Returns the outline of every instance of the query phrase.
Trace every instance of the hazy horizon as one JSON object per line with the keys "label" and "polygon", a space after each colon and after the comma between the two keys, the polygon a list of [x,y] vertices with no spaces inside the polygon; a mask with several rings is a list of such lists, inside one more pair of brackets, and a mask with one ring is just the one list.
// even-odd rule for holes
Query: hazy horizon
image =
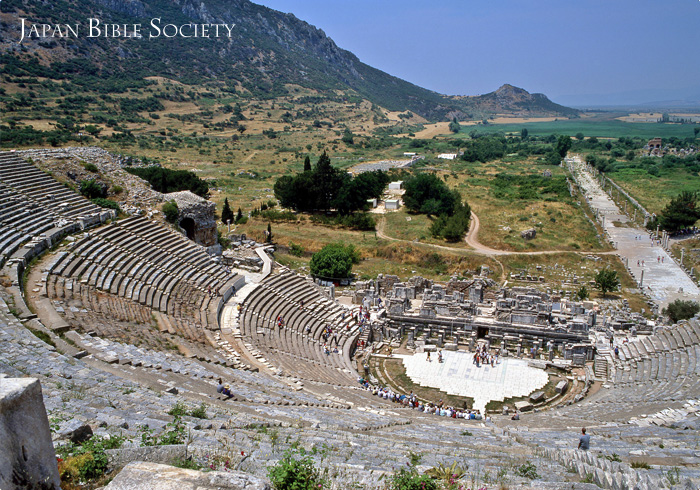
{"label": "hazy horizon", "polygon": [[613,3],[600,0],[573,3],[549,0],[539,2],[444,0],[437,5],[412,0],[336,1],[332,6],[320,0],[253,0],[259,4],[292,14],[324,31],[339,47],[351,51],[367,64],[427,89],[450,95],[476,95],[490,92],[507,83],[546,95],[556,102],[568,105],[633,105],[659,101],[700,100],[700,66],[687,56],[693,47],[700,44],[700,3],[696,0],[671,0],[663,2],[620,0]]}

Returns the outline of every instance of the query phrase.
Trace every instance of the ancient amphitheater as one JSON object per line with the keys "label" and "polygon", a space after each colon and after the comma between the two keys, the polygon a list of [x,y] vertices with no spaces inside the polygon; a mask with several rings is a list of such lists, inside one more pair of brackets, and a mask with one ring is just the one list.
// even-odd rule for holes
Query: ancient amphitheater
{"label": "ancient amphitheater", "polygon": [[[309,279],[278,266],[263,250],[257,250],[265,265],[256,273],[225,265],[179,233],[142,214],[115,221],[113,212],[97,207],[28,161],[20,152],[0,153],[0,454],[0,488],[57,488],[54,454],[41,443],[50,423],[55,446],[86,431],[99,435],[124,435],[130,441],[109,453],[112,468],[130,464],[106,488],[130,488],[127,481],[161,478],[162,488],[186,487],[186,470],[167,471],[154,463],[168,463],[177,458],[190,458],[221,471],[235,470],[237,484],[211,477],[197,488],[266,488],[266,471],[291,447],[305,447],[334,488],[385,488],[387,475],[406,464],[411,454],[420,455],[419,470],[456,462],[466,470],[462,488],[621,489],[697,488],[700,481],[700,376],[700,320],[652,330],[620,344],[617,357],[592,329],[593,361],[566,371],[571,389],[565,394],[556,394],[516,419],[494,412],[479,420],[438,416],[378,397],[358,384],[362,363],[386,361],[386,354],[369,354],[403,333],[425,351],[436,345],[466,350],[482,339],[466,321],[458,328],[438,320],[403,326],[400,314],[376,331],[357,322],[359,305],[345,306]],[[169,412],[178,402],[192,408],[206,403],[207,419],[183,416],[187,437],[183,444],[140,448],[144,425],[158,434],[174,421]],[[521,338],[506,329],[499,338],[525,356],[537,340],[536,329]],[[591,451],[576,450],[581,426],[591,435]],[[231,386],[234,397],[226,400],[215,391],[219,377]],[[562,350],[551,350],[548,361],[571,367]],[[337,329],[335,343],[323,338],[327,325]],[[26,421],[28,415],[41,418],[41,399],[49,421]],[[553,331],[549,340],[567,336],[575,342],[577,336]],[[372,316],[383,315],[370,293]],[[492,306],[488,296],[479,296],[483,310]],[[536,474],[518,471],[531,462]],[[32,410],[15,412],[28,402]]]}

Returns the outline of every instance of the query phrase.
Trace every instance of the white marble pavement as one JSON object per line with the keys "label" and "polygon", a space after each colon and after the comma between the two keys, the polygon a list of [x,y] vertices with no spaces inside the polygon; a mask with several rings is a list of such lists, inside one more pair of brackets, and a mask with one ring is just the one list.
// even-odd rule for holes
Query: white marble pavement
{"label": "white marble pavement", "polygon": [[474,401],[474,408],[484,412],[487,403],[492,400],[501,401],[508,398],[528,395],[547,384],[549,375],[543,370],[528,366],[528,360],[509,358],[499,359],[499,363],[494,367],[482,365],[478,369],[473,362],[473,354],[457,351],[443,351],[443,363],[437,363],[437,353],[431,353],[432,362],[427,362],[425,353],[410,355],[394,355],[394,357],[401,358],[406,369],[406,373],[412,381],[422,386],[434,387],[453,395],[472,397]]}

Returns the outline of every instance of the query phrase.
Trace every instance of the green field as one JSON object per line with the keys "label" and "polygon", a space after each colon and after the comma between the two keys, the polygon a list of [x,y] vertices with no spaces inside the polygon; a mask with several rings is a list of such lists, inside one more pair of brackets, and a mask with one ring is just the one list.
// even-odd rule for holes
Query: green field
{"label": "green field", "polygon": [[597,119],[580,119],[510,124],[493,124],[474,126],[462,126],[461,133],[469,133],[474,130],[483,134],[491,134],[500,132],[507,133],[519,133],[523,128],[527,129],[530,135],[537,136],[546,136],[554,133],[559,134],[574,136],[578,133],[582,133],[587,137],[595,136],[608,138],[633,137],[651,138],[656,137],[668,138],[674,136],[679,138],[694,137],[693,124],[650,123],[630,123],[617,120],[603,120]]}
{"label": "green field", "polygon": [[670,169],[662,168],[658,176],[654,176],[642,169],[623,169],[607,175],[633,196],[651,213],[660,213],[671,200],[683,191],[697,192],[700,188],[700,176],[683,169],[674,168]]}

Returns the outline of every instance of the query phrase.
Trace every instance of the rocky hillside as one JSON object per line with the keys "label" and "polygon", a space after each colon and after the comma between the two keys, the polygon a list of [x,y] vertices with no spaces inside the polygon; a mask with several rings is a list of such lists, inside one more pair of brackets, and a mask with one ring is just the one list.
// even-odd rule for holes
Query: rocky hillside
{"label": "rocky hillside", "polygon": [[[0,69],[7,74],[69,80],[91,89],[98,85],[107,93],[142,87],[138,82],[149,76],[161,76],[192,84],[215,82],[233,92],[249,94],[255,98],[270,98],[286,94],[290,83],[317,90],[342,90],[351,96],[355,94],[389,110],[410,111],[432,120],[456,117],[465,119],[493,108],[495,112],[566,115],[576,111],[551,103],[545,96],[532,95],[530,100],[515,98],[512,103],[497,104],[490,101],[491,94],[475,98],[448,97],[419,87],[362,63],[354,54],[340,48],[321,30],[295,17],[243,0],[55,0],[51,2],[36,2],[28,0],[3,0],[0,4]],[[214,24],[235,24],[230,37],[222,35],[217,38],[191,38],[157,36],[150,38],[152,19],[159,19],[159,25]],[[142,36],[89,37],[89,18],[97,18],[103,24],[142,24]],[[25,37],[21,44],[23,17],[28,30],[33,24],[78,25],[77,37],[65,29],[49,29],[46,36]]]}
{"label": "rocky hillside", "polygon": [[580,111],[557,104],[551,101],[546,95],[539,93],[532,94],[525,90],[509,84],[505,84],[495,91],[482,95],[463,98],[462,102],[474,112],[482,114],[503,114],[528,117],[547,116],[558,116],[575,117],[579,115]]}

